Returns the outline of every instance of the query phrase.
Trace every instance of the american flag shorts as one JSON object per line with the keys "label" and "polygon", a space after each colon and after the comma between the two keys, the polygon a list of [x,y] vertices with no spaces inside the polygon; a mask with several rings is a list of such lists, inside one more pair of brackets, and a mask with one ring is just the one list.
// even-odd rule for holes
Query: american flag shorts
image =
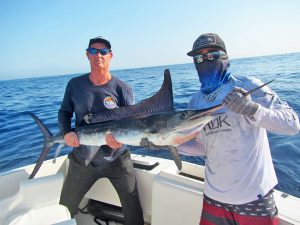
{"label": "american flag shorts", "polygon": [[202,214],[201,216],[200,225],[278,225],[278,213],[277,209],[272,192],[271,190],[267,195],[263,197],[249,203],[238,205],[222,203],[214,200],[204,195],[203,204]]}

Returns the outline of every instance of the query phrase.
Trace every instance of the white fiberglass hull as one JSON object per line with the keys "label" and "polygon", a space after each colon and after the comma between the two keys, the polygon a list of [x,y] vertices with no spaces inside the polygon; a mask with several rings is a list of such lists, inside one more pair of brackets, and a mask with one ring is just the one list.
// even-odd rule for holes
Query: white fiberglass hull
{"label": "white fiberglass hull", "polygon": [[[151,170],[136,168],[136,173],[141,203],[143,208],[145,223],[155,225],[180,225],[184,224],[191,225],[198,225],[202,206],[203,189],[204,167],[186,162],[183,162],[183,170],[179,172],[173,161],[159,158],[132,154],[132,160],[140,166],[153,167]],[[34,165],[24,167],[6,172],[0,174],[0,212],[2,204],[12,198],[19,190],[20,184],[22,180],[26,180],[33,169]],[[300,199],[283,193],[276,190],[274,194],[279,212],[280,224],[300,224],[300,217],[299,213],[300,203]],[[116,192],[108,179],[99,179],[86,195],[81,204],[82,207],[87,203],[88,199],[92,199],[119,206],[121,205]],[[67,156],[63,156],[58,158],[55,164],[50,160],[44,162],[36,177],[37,178],[45,177],[56,174],[61,174],[66,175],[68,164]],[[89,224],[94,224],[92,215],[79,213],[76,217],[75,223],[80,225]],[[34,189],[31,196],[35,196]],[[1,223],[1,211],[0,213],[0,225]],[[69,225],[74,223],[65,223]],[[56,189],[60,190],[61,186]],[[56,195],[56,203],[58,197]]]}

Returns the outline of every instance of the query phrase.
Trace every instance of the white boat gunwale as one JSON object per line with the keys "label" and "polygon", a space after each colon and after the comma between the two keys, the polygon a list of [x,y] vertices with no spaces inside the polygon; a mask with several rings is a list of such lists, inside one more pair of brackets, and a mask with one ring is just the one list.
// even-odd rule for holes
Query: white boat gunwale
{"label": "white boat gunwale", "polygon": [[[183,169],[180,171],[192,176],[190,177],[180,175],[173,161],[161,158],[132,154],[133,161],[138,164],[151,166],[157,164],[153,169],[149,170],[136,168],[136,173],[141,203],[143,208],[145,223],[154,225],[177,224],[182,224],[182,220],[186,224],[198,224],[200,216],[202,204],[203,188],[204,182],[200,180],[204,178],[204,166],[194,164],[183,161]],[[300,199],[276,190],[275,189],[274,194],[276,203],[279,210],[279,216],[280,224],[300,224],[300,215],[298,215],[297,210],[300,206]],[[3,187],[12,185],[12,188],[1,188],[0,193],[0,202],[12,195],[18,190],[20,181],[28,178],[35,164],[33,164],[0,173],[0,186]],[[84,206],[89,199],[99,200],[114,205],[121,206],[117,194],[108,179],[103,178],[97,181],[87,194],[81,203],[80,207]],[[52,159],[45,161],[37,174],[37,178],[59,173],[66,175],[68,164],[68,160],[66,156],[62,156],[57,159],[55,164],[52,163]],[[92,221],[92,216],[79,213],[76,217],[77,224],[87,224]],[[194,180],[193,176],[201,177]],[[102,191],[98,191],[100,185]]]}

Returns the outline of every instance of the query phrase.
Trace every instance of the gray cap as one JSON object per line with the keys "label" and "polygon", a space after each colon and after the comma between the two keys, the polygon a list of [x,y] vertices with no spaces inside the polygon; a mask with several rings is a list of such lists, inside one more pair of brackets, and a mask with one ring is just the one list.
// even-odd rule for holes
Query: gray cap
{"label": "gray cap", "polygon": [[203,34],[197,38],[193,45],[193,46],[192,50],[187,53],[188,56],[193,56],[200,50],[204,48],[208,48],[213,47],[219,48],[226,52],[227,52],[226,49],[225,45],[223,41],[217,34],[213,33],[205,33],[207,34]]}

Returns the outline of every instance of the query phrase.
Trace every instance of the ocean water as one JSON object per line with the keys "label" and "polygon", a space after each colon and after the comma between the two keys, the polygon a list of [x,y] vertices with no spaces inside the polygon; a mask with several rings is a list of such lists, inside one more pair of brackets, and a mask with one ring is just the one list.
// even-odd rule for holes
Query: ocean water
{"label": "ocean water", "polygon": [[[35,163],[41,151],[43,138],[41,133],[33,120],[27,112],[34,112],[48,127],[52,133],[58,133],[57,118],[57,113],[61,103],[66,85],[69,79],[80,74],[69,75],[0,81],[0,172]],[[231,59],[231,73],[236,74],[259,77],[263,82],[274,80],[269,86],[278,93],[282,100],[287,101],[299,115],[300,111],[300,52],[290,54],[237,59]],[[129,83],[133,87],[136,103],[151,96],[158,91],[162,83],[164,69],[170,69],[172,77],[173,85],[175,108],[179,109],[186,108],[192,94],[200,88],[196,72],[193,64],[175,65],[112,71],[112,74]],[[274,165],[279,181],[277,189],[295,196],[300,197],[300,134],[293,136],[285,136],[272,133],[268,133]],[[141,148],[132,148],[132,152],[147,155],[169,158],[169,154],[166,150],[152,151]],[[197,157],[182,156],[183,160],[203,165],[204,161]],[[64,148],[60,155],[66,154],[72,149]],[[52,158],[54,154],[54,147],[46,159]]]}

